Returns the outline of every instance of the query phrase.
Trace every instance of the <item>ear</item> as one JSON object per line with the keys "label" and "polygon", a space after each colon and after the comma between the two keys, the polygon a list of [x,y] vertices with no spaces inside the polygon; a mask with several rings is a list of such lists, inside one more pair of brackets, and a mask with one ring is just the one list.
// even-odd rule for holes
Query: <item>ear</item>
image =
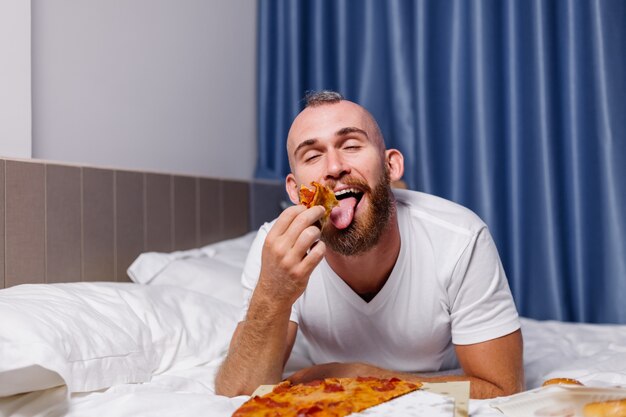
{"label": "ear", "polygon": [[404,171],[404,159],[402,154],[399,150],[393,149],[387,149],[385,153],[387,168],[388,169],[391,182],[397,181],[401,179],[403,175]]}
{"label": "ear", "polygon": [[299,204],[299,196],[298,185],[294,175],[291,173],[289,173],[286,178],[285,183],[286,190],[292,203],[295,204]]}

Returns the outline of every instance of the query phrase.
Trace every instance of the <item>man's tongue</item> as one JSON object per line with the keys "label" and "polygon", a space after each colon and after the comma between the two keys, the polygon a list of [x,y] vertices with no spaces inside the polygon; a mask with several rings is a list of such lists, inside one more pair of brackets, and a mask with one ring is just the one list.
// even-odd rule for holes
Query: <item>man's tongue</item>
{"label": "man's tongue", "polygon": [[344,229],[349,226],[352,221],[354,216],[354,212],[357,202],[356,198],[352,197],[348,197],[339,201],[339,206],[333,208],[330,215],[330,219],[333,225],[338,229]]}

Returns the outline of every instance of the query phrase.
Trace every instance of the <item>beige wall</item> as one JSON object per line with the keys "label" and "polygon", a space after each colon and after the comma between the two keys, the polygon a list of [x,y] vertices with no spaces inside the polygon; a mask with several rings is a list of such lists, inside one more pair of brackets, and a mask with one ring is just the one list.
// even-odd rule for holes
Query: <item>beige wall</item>
{"label": "beige wall", "polygon": [[31,158],[31,59],[30,50],[31,40],[30,23],[31,17],[30,0],[0,0],[0,129],[0,156],[23,158]]}
{"label": "beige wall", "polygon": [[33,157],[47,160],[73,162],[100,166],[238,179],[252,179],[256,154],[256,0],[32,0],[32,21]]}

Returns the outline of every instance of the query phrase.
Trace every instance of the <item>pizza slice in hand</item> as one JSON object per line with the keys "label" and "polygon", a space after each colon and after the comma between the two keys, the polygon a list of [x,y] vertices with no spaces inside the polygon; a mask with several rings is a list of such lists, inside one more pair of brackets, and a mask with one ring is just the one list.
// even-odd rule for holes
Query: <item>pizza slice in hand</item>
{"label": "pizza slice in hand", "polygon": [[333,208],[339,204],[333,191],[327,187],[314,181],[311,184],[313,188],[311,189],[302,184],[299,192],[300,204],[305,205],[308,209],[316,205],[322,205],[325,209],[325,213],[321,220],[322,228],[328,219]]}
{"label": "pizza slice in hand", "polygon": [[236,410],[232,417],[342,417],[371,407],[416,390],[422,386],[419,382],[414,383],[396,378],[386,379],[371,377],[359,377],[355,378],[330,378],[292,385],[288,380],[274,387],[273,391],[263,396],[257,396],[253,397]]}

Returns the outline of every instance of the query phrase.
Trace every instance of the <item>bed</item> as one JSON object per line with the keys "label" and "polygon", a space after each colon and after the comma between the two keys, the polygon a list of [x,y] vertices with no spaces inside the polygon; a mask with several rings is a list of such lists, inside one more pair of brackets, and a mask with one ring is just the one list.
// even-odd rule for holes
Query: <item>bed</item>
{"label": "bed", "polygon": [[[56,165],[35,162],[0,160],[0,202],[2,222],[2,281],[6,288],[0,291],[0,416],[9,416],[228,416],[249,397],[228,398],[214,394],[214,379],[238,319],[243,299],[240,275],[256,226],[278,214],[283,197],[280,184],[250,183]],[[522,319],[527,390],[536,390],[544,380],[554,377],[574,378],[591,387],[626,387],[626,325],[596,325]],[[284,375],[311,364],[306,341],[298,338]],[[491,400],[470,400],[469,415],[483,417],[502,415]],[[429,415],[450,415],[446,409],[434,405]],[[112,226],[112,231],[98,223],[88,224],[96,213],[103,217],[99,222]],[[37,201],[41,201],[43,232],[38,236],[40,216]],[[73,225],[73,209],[81,221]],[[102,244],[103,235],[112,242],[112,246]],[[154,226],[164,221],[166,232]],[[106,253],[98,259],[98,247]]]}

